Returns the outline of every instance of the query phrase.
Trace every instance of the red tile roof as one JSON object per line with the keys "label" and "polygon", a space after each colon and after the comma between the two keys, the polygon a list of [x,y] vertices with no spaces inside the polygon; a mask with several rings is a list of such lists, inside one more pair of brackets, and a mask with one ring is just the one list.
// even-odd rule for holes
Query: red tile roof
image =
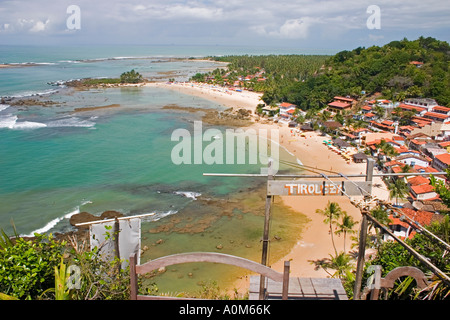
{"label": "red tile roof", "polygon": [[350,102],[356,101],[354,99],[345,97],[337,96],[334,97],[335,100],[338,100]]}
{"label": "red tile roof", "polygon": [[428,184],[429,185],[423,184],[425,185],[419,185],[411,186],[411,188],[414,192],[416,194],[422,194],[427,193],[434,192],[434,188],[433,186]]}
{"label": "red tile roof", "polygon": [[442,162],[448,165],[450,165],[450,154],[448,153],[443,153],[445,154],[440,154],[435,156],[435,158],[436,158]]}
{"label": "red tile roof", "polygon": [[292,107],[290,106],[295,107],[295,105],[287,102],[284,102],[280,104],[280,107]]}
{"label": "red tile roof", "polygon": [[336,108],[343,109],[351,107],[351,104],[347,103],[339,102],[340,101],[336,101],[329,103],[328,106]]}
{"label": "red tile roof", "polygon": [[433,216],[436,215],[432,212],[424,211],[417,211],[412,209],[406,208],[401,208],[400,211],[407,216],[422,225],[430,225],[433,220]]}
{"label": "red tile roof", "polygon": [[426,108],[422,107],[415,106],[411,105],[404,104],[400,104],[398,107],[404,110],[410,111],[415,110],[413,111],[420,112],[426,110]]}
{"label": "red tile roof", "polygon": [[417,177],[410,178],[408,179],[408,183],[413,186],[428,184],[430,183],[429,179],[426,178],[422,176],[415,176]]}
{"label": "red tile roof", "polygon": [[450,108],[441,106],[435,106],[431,109],[433,109],[433,111],[439,111],[446,112],[450,112]]}
{"label": "red tile roof", "polygon": [[447,119],[449,116],[445,114],[433,112],[426,112],[424,115],[424,117],[429,117],[443,119]]}
{"label": "red tile roof", "polygon": [[[417,211],[412,209],[406,208],[400,208],[397,212],[402,215],[409,217],[412,221],[416,222],[423,226],[430,225],[433,220],[434,222],[436,216],[433,212],[425,211]],[[405,221],[403,221],[399,218],[395,218],[391,215],[388,217],[391,221],[390,225],[399,225],[406,229],[410,228],[410,225]],[[412,227],[408,236],[409,239],[413,238],[416,232]]]}

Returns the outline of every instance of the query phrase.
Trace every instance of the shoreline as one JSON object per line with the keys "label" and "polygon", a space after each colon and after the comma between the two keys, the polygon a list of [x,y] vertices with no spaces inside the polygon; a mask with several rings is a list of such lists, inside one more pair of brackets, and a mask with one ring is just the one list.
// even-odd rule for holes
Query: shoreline
{"label": "shoreline", "polygon": [[[139,87],[151,87],[162,88],[205,99],[232,109],[236,111],[243,109],[250,111],[249,125],[241,126],[242,129],[254,129],[257,133],[261,129],[269,130],[274,129],[279,129],[279,144],[296,158],[304,165],[314,168],[339,172],[346,174],[360,174],[366,172],[366,163],[348,163],[339,155],[332,151],[323,144],[324,137],[315,132],[305,132],[303,137],[284,124],[270,122],[255,114],[256,107],[261,101],[262,94],[243,90],[239,92],[200,83],[189,83],[146,82],[147,83],[106,86],[104,87],[118,87],[122,86]],[[330,276],[322,269],[316,270],[315,265],[310,262],[328,258],[334,252],[327,224],[323,223],[324,217],[316,212],[316,209],[324,209],[328,201],[337,202],[343,210],[359,222],[361,214],[358,209],[351,204],[348,198],[341,196],[280,196],[279,198],[285,207],[305,216],[309,220],[303,226],[297,237],[296,243],[284,257],[275,261],[268,260],[268,266],[279,272],[283,272],[284,261],[291,261],[290,277],[300,277],[323,278]],[[241,278],[237,278],[232,288],[227,289],[227,293],[234,294],[234,288],[241,294],[245,294],[249,288],[249,272]],[[91,111],[99,109],[120,107],[120,105],[107,105],[109,106],[79,108],[73,112]],[[335,236],[337,252],[343,251],[343,238]],[[389,199],[385,191],[374,188],[376,195],[382,199]],[[347,235],[346,246],[346,253],[352,250],[351,245],[350,235]],[[374,184],[382,183],[381,178],[374,178]],[[353,230],[359,231],[359,223]],[[311,174],[306,169],[306,174]]]}
{"label": "shoreline", "polygon": [[[171,89],[183,93],[197,96],[231,107],[235,110],[242,108],[252,111],[252,116],[255,122],[246,128],[258,129],[278,129],[280,134],[280,145],[290,152],[304,165],[314,168],[339,172],[345,174],[364,174],[366,170],[366,163],[349,163],[339,155],[327,148],[323,142],[324,138],[315,132],[305,132],[304,137],[294,133],[286,124],[264,123],[254,112],[262,94],[247,91],[226,93],[207,85],[186,83],[180,84],[152,83],[146,85]],[[287,255],[277,261],[269,261],[269,266],[279,272],[283,271],[284,261],[291,261],[290,277],[303,277],[320,278],[331,277],[322,268],[316,269],[312,262],[327,258],[334,253],[328,225],[323,222],[324,217],[316,212],[316,209],[324,209],[329,201],[338,203],[342,209],[358,223],[353,230],[358,231],[361,218],[360,210],[352,205],[349,198],[343,196],[279,196],[285,206],[305,215],[309,221],[298,236],[297,242]],[[245,292],[249,287],[249,275],[236,280],[234,288],[239,292]],[[388,191],[373,187],[373,194],[382,199],[388,199]],[[338,252],[345,250],[343,236],[335,237],[336,248]],[[355,251],[351,246],[351,235],[346,236],[346,252]],[[374,178],[374,185],[381,182],[381,178]]]}

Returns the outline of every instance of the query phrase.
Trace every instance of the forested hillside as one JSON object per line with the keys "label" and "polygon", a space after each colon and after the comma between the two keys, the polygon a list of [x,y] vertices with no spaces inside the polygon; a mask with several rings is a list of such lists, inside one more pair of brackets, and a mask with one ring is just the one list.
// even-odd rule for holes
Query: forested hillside
{"label": "forested hillside", "polygon": [[[243,87],[257,91],[264,92],[263,100],[268,104],[286,101],[297,105],[304,110],[314,108],[318,109],[322,108],[336,96],[351,96],[358,99],[380,92],[384,98],[396,101],[401,101],[406,98],[413,97],[434,98],[441,106],[450,106],[450,76],[449,69],[450,47],[448,43],[431,38],[420,37],[416,40],[410,41],[406,39],[391,42],[381,47],[375,46],[364,48],[360,47],[350,51],[342,51],[333,56],[281,55],[259,56],[236,56],[214,57],[215,60],[229,62],[228,70],[218,69],[209,74],[209,78],[199,74],[194,80],[212,80],[219,84],[232,84],[240,77],[257,74],[260,78],[264,76],[264,81],[258,81],[258,76],[244,82]],[[261,76],[261,70],[266,71]]]}
{"label": "forested hillside", "polygon": [[[450,48],[448,43],[431,38],[422,38],[412,41],[404,40],[392,42],[382,47],[358,48],[351,51],[343,51],[326,60],[324,67],[314,76],[310,77],[304,82],[293,82],[288,86],[282,88],[279,94],[278,99],[295,103],[303,109],[323,106],[337,95],[344,96],[348,95],[359,99],[363,94],[370,95],[380,91],[385,98],[397,101],[410,97],[420,97],[433,98],[441,105],[450,107],[450,77],[449,68]],[[270,95],[266,95],[264,99],[270,103],[274,97]]]}

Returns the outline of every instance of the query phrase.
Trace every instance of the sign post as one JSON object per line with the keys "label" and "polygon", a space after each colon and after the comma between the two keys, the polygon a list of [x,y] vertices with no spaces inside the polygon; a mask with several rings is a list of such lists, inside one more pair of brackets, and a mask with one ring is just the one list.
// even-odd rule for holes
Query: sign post
{"label": "sign post", "polygon": [[[265,210],[264,229],[262,243],[262,254],[261,265],[267,266],[268,251],[269,237],[270,215],[272,196],[267,191],[266,198]],[[259,299],[263,301],[265,294],[265,278],[262,274],[260,277],[260,284]],[[268,165],[268,182],[273,179],[273,160],[269,158]]]}

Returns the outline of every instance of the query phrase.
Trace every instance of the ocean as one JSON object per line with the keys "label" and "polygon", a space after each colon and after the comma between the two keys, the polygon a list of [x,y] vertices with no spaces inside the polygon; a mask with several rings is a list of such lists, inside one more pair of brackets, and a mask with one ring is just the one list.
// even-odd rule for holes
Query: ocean
{"label": "ocean", "polygon": [[[65,232],[73,229],[68,220],[74,214],[85,211],[97,215],[108,210],[119,211],[126,215],[157,213],[142,223],[142,245],[146,250],[142,257],[143,261],[169,254],[191,251],[214,251],[234,254],[258,261],[261,253],[260,240],[262,235],[264,204],[264,179],[244,177],[206,177],[204,172],[237,173],[259,173],[263,164],[222,165],[192,164],[175,165],[171,160],[171,152],[176,142],[171,141],[172,132],[177,129],[192,130],[193,122],[199,120],[200,114],[162,108],[169,104],[183,107],[224,110],[224,106],[199,98],[160,88],[123,87],[82,91],[64,87],[64,81],[90,77],[118,77],[123,72],[134,69],[150,80],[164,81],[171,77],[181,81],[188,80],[191,75],[218,67],[218,63],[201,60],[176,60],[170,58],[236,54],[292,53],[287,49],[270,50],[230,47],[81,47],[26,47],[0,46],[0,63],[14,64],[14,68],[0,68],[0,96],[4,98],[0,108],[0,228],[11,234],[13,222],[20,234]],[[151,278],[162,292],[196,291],[205,281],[216,280],[226,288],[243,271],[187,265],[170,268],[164,274]],[[294,242],[304,218],[294,214],[280,205],[275,205],[273,229],[284,240],[274,246],[275,256],[283,254]],[[8,105],[9,97],[27,98],[29,103],[22,105]],[[108,106],[118,107],[79,112],[74,109]],[[280,150],[280,158],[296,161],[284,150]],[[46,104],[32,102],[39,96]]]}

